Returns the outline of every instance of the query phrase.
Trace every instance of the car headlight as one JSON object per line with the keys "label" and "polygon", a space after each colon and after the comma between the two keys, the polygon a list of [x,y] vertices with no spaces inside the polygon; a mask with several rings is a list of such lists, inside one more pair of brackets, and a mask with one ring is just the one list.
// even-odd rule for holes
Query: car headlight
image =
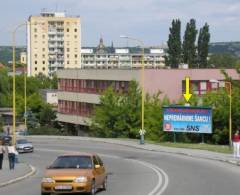
{"label": "car headlight", "polygon": [[81,176],[82,177],[78,177],[74,179],[74,182],[78,183],[82,183],[87,182],[87,177]]}
{"label": "car headlight", "polygon": [[42,183],[54,183],[55,181],[51,178],[43,178],[42,181]]}

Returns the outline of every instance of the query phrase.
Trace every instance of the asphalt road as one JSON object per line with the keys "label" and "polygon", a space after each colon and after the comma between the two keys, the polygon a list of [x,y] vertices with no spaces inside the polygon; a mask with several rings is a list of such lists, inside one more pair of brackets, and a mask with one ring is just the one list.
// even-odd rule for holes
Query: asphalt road
{"label": "asphalt road", "polygon": [[109,175],[108,180],[108,190],[99,192],[96,194],[101,195],[176,195],[235,195],[240,193],[240,168],[236,166],[214,161],[197,159],[180,155],[152,152],[116,145],[96,142],[61,140],[50,140],[32,139],[36,149],[33,154],[20,154],[20,160],[31,164],[37,168],[37,173],[30,178],[15,184],[6,187],[0,188],[0,195],[40,195],[40,182],[43,176],[45,168],[60,154],[72,151],[95,152],[99,154],[103,159]]}

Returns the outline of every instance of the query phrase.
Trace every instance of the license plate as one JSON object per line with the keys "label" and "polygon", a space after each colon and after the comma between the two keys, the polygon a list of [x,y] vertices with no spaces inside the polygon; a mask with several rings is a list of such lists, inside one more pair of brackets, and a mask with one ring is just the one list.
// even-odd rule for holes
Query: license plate
{"label": "license plate", "polygon": [[58,190],[71,190],[72,188],[72,186],[64,185],[58,185],[60,186],[55,186],[55,189]]}

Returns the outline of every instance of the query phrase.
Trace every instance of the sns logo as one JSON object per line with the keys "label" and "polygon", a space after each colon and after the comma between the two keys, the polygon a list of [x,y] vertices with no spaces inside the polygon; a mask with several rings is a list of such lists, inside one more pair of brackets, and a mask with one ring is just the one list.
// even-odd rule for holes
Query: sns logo
{"label": "sns logo", "polygon": [[164,124],[164,128],[166,131],[170,131],[172,127],[171,123],[166,123]]}

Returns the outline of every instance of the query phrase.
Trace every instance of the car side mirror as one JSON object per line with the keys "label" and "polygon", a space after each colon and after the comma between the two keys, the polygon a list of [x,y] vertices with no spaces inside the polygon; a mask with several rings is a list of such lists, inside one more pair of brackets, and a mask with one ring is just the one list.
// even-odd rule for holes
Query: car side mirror
{"label": "car side mirror", "polygon": [[100,165],[95,165],[95,169],[101,168],[100,167]]}

